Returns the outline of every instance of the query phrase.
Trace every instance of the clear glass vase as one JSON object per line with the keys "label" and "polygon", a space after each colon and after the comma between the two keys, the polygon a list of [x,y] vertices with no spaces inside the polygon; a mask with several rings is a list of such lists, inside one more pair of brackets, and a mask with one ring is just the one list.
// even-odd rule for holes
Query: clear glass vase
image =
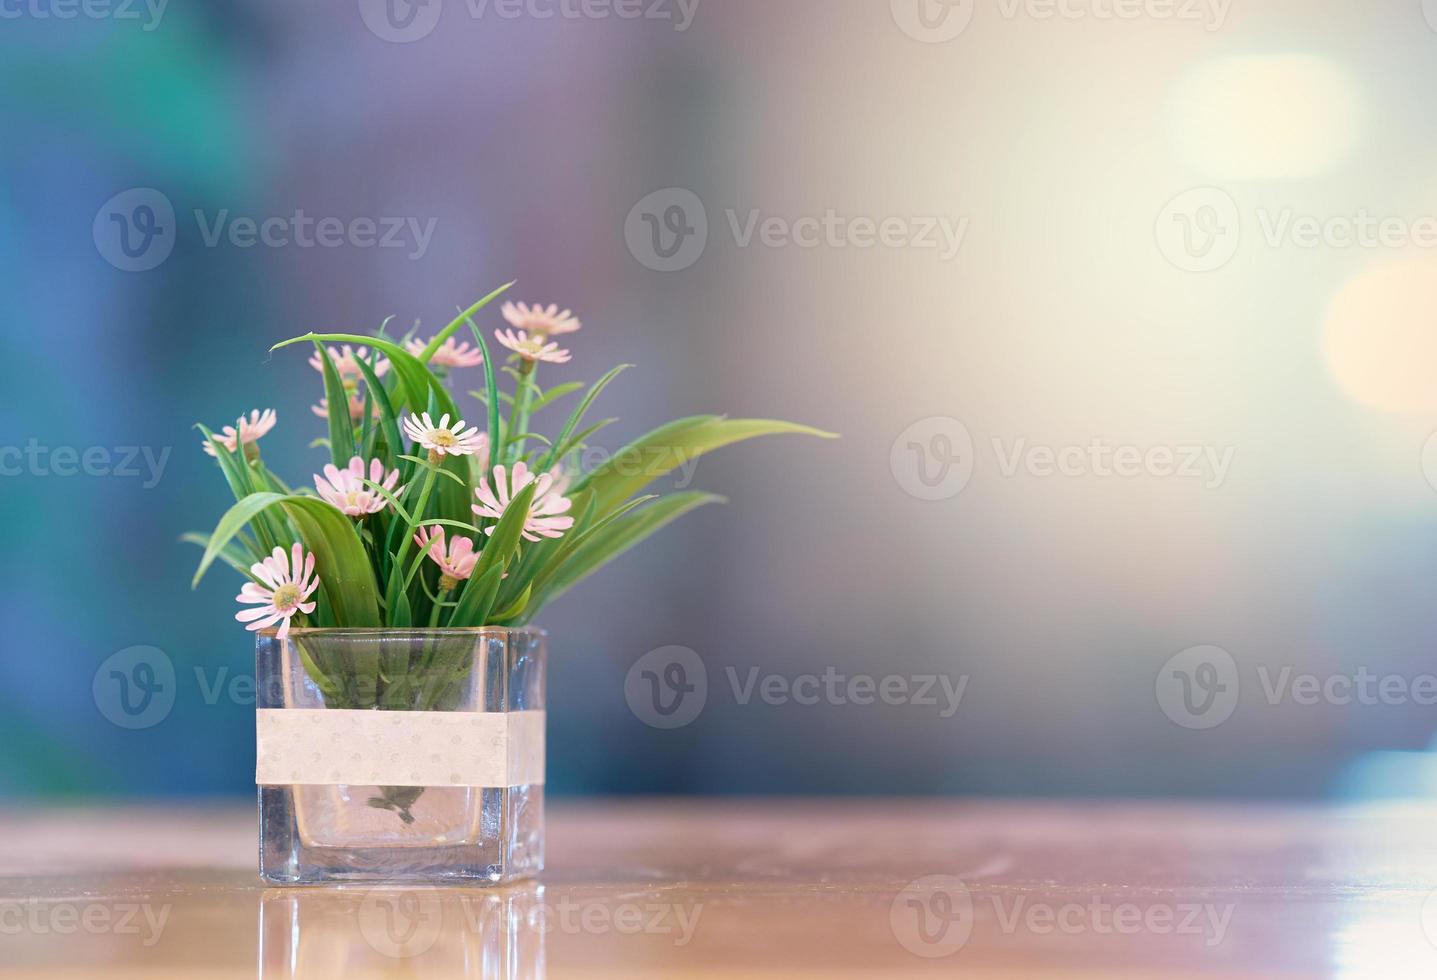
{"label": "clear glass vase", "polygon": [[497,884],[535,875],[544,868],[543,784],[546,635],[542,630],[485,628],[460,630],[381,630],[293,629],[284,641],[268,631],[257,638],[257,782],[259,789],[261,877],[274,884],[378,882]]}

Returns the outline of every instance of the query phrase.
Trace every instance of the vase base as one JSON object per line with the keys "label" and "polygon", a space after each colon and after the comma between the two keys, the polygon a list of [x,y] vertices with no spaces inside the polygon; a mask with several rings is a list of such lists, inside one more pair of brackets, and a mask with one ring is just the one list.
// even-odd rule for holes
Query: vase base
{"label": "vase base", "polygon": [[[532,878],[543,870],[543,785],[495,789],[433,788],[413,804],[417,819],[405,822],[396,814],[376,811],[370,803],[374,787],[260,787],[260,875],[268,884],[292,886],[336,884],[411,884],[495,886]],[[376,833],[374,817],[384,816],[389,828],[388,837]]]}

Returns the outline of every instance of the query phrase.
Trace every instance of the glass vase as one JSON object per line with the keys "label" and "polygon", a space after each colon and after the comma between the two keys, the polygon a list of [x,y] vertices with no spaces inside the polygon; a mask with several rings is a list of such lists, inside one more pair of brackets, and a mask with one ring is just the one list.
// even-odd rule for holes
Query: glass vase
{"label": "glass vase", "polygon": [[543,808],[546,635],[541,629],[295,629],[282,641],[271,630],[257,638],[257,779],[259,798],[261,877],[274,884],[381,882],[498,884],[538,874],[544,862]]}

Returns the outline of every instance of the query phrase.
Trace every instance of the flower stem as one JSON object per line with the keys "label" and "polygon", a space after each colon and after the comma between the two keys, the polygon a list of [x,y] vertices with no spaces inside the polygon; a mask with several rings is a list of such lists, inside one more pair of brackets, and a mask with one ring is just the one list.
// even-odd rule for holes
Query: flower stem
{"label": "flower stem", "polygon": [[442,607],[442,605],[447,599],[450,594],[450,590],[445,589],[439,593],[438,600],[434,605],[429,622],[429,628],[432,629],[436,628]]}
{"label": "flower stem", "polygon": [[424,511],[430,497],[438,471],[437,466],[431,463],[426,474],[417,505],[411,512],[401,543],[400,550],[391,571],[391,575],[405,575],[405,559],[418,523],[424,519]]}
{"label": "flower stem", "polygon": [[536,362],[525,360],[521,362],[519,383],[515,395],[508,428],[510,454],[508,462],[513,463],[522,453],[522,436],[526,435],[534,390],[533,377],[536,372]]}

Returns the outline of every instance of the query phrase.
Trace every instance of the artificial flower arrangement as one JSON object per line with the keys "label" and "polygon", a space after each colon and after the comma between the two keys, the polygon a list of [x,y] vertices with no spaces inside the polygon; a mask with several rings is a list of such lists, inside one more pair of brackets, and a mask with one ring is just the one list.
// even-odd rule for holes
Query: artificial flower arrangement
{"label": "artificial flower arrangement", "polygon": [[[593,438],[615,420],[587,421],[596,400],[628,365],[617,366],[587,387],[575,381],[540,387],[540,367],[572,360],[559,341],[582,326],[569,310],[505,302],[505,326],[493,334],[505,361],[497,365],[476,317],[511,284],[476,302],[429,339],[310,333],[276,345],[310,344],[325,395],[313,411],[326,421],[329,459],[309,488],[292,489],[266,466],[258,444],[278,421],[274,410],[254,411],[217,433],[198,425],[236,501],[209,535],[184,536],[205,549],[194,582],[219,560],[246,577],[236,618],[260,634],[260,675],[283,668],[301,679],[289,694],[271,698],[270,708],[321,707],[353,726],[370,725],[375,711],[424,715],[473,708],[478,674],[473,634],[508,636],[511,652],[526,638],[528,654],[510,654],[509,669],[517,678],[536,649],[528,625],[545,606],[595,570],[679,517],[720,498],[703,492],[645,494],[650,483],[715,448],[766,434],[830,435],[806,426],[778,421],[695,416],[660,425],[585,473],[576,464]],[[351,818],[340,841],[324,841],[323,820],[294,811],[282,815],[292,826],[276,850],[281,870],[264,870],[273,881],[353,880],[364,877],[355,849],[387,842],[382,834],[359,840]],[[367,768],[344,786],[375,782],[356,796],[371,811],[413,826],[419,799],[448,792],[434,786],[520,779],[513,774],[399,778],[411,758],[391,751],[392,765]],[[295,864],[296,852],[324,844],[345,846],[345,860],[320,874]],[[466,804],[431,819],[429,846],[441,848],[461,837]],[[475,370],[477,411],[461,411],[447,383]],[[342,781],[339,771],[306,778],[303,764],[290,760],[296,785]],[[473,856],[487,880],[507,880],[512,870]],[[261,723],[260,769],[289,747],[265,748]],[[564,421],[543,435],[536,422],[551,415]],[[437,857],[413,876],[430,877]],[[565,418],[559,409],[570,398],[577,400]],[[362,736],[383,745],[385,737],[371,731]],[[360,737],[354,727],[336,742]]]}

